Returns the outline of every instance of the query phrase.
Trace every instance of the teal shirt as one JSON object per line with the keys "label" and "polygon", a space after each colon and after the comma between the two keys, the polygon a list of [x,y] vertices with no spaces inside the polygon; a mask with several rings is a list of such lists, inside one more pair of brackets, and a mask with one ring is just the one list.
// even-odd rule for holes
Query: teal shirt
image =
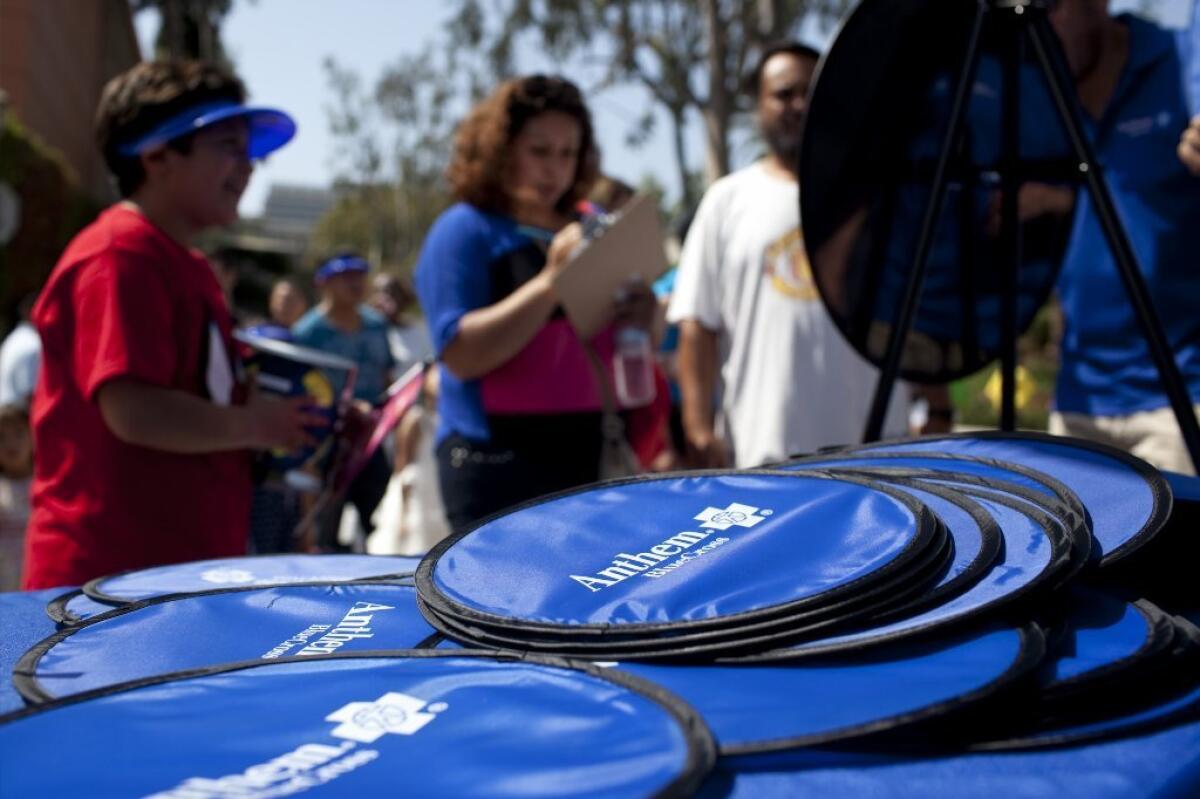
{"label": "teal shirt", "polygon": [[[361,325],[358,331],[346,332],[335,328],[318,308],[311,309],[291,329],[296,344],[343,357],[355,363],[359,367],[354,387],[354,398],[375,403],[386,389],[394,363],[388,340],[386,320],[378,313],[364,306],[359,307]],[[337,394],[343,390],[343,375],[327,373]]]}

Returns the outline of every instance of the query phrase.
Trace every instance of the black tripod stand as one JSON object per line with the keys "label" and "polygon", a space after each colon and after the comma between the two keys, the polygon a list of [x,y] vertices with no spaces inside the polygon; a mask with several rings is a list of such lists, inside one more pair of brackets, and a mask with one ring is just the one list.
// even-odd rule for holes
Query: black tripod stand
{"label": "black tripod stand", "polygon": [[863,439],[868,442],[879,439],[906,340],[912,327],[934,239],[934,231],[944,203],[951,160],[964,132],[968,100],[979,66],[984,25],[1005,25],[1002,53],[1002,152],[999,168],[1001,179],[1001,238],[1004,262],[1011,266],[1004,273],[1000,323],[1002,390],[1000,428],[1007,431],[1015,429],[1015,406],[1018,280],[1023,242],[1017,200],[1019,187],[1025,178],[1020,151],[1020,66],[1030,45],[1077,165],[1078,177],[1085,185],[1180,429],[1193,464],[1200,470],[1200,429],[1188,392],[1160,320],[1153,307],[1147,287],[1091,145],[1083,133],[1083,121],[1061,48],[1047,18],[1047,0],[978,0],[968,45],[955,86],[947,130],[939,151],[928,204],[923,215],[912,266],[905,283],[901,305],[891,333]]}

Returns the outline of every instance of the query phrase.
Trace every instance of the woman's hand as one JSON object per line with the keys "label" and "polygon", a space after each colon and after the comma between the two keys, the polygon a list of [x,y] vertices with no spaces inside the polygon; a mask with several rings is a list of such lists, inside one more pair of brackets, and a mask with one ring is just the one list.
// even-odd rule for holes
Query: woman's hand
{"label": "woman's hand", "polygon": [[552,240],[547,251],[546,263],[544,271],[548,277],[552,278],[558,275],[570,261],[576,249],[583,242],[583,227],[577,222],[568,225],[560,230]]}

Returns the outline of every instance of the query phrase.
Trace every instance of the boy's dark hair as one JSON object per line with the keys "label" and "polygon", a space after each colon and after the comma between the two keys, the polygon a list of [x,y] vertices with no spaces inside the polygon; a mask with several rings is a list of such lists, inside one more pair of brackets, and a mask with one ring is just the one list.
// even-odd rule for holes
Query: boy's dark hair
{"label": "boy's dark hair", "polygon": [[809,58],[815,61],[819,61],[821,57],[820,51],[811,46],[795,41],[780,41],[767,46],[763,51],[747,83],[747,90],[754,98],[758,98],[763,71],[768,61],[775,56],[781,54],[788,54],[802,58]]}
{"label": "boy's dark hair", "polygon": [[[117,181],[120,194],[126,198],[140,187],[145,178],[139,157],[121,155],[117,148],[147,133],[166,120],[191,107],[220,100],[245,102],[245,89],[240,80],[229,72],[213,64],[199,61],[174,61],[170,62],[142,62],[110,80],[103,89],[94,124],[96,139],[108,167]],[[171,141],[167,145],[184,154],[190,151],[191,139],[189,135]]]}

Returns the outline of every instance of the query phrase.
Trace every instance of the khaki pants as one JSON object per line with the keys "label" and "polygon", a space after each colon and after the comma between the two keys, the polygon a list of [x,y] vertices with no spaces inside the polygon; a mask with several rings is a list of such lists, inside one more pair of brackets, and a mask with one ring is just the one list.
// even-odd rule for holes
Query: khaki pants
{"label": "khaki pants", "polygon": [[[1119,416],[1093,416],[1076,413],[1051,413],[1048,426],[1050,434],[1071,436],[1100,442],[1125,450],[1161,469],[1189,475],[1196,474],[1172,410],[1168,407]],[[1200,415],[1200,403],[1193,408]]]}

